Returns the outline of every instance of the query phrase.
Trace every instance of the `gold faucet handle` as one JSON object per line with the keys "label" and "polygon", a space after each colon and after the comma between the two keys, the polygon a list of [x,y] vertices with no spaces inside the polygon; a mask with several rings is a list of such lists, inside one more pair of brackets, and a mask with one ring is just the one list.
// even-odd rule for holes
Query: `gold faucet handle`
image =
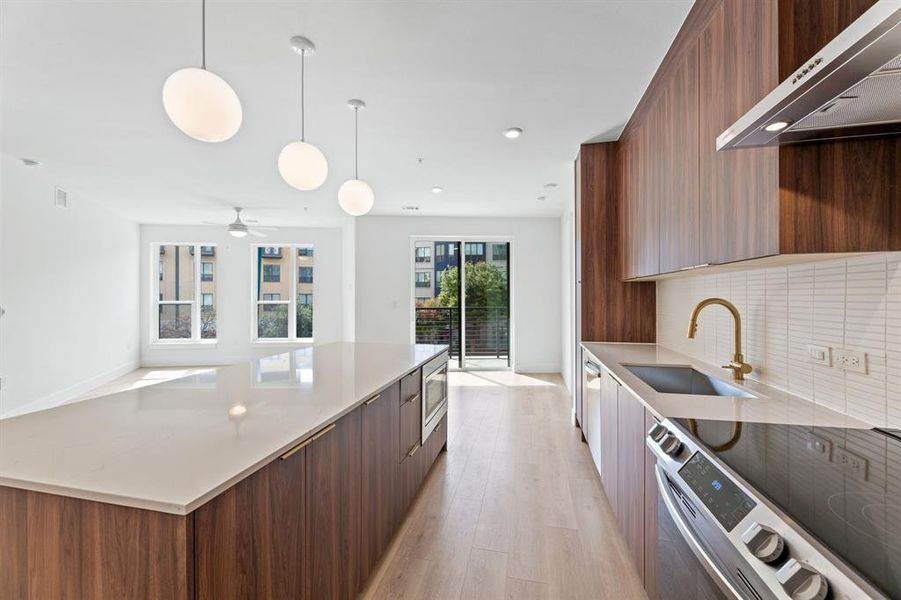
{"label": "gold faucet handle", "polygon": [[728,364],[721,367],[723,368],[732,370],[734,379],[739,381],[744,379],[744,375],[751,373],[753,369],[751,365],[742,361],[733,361]]}

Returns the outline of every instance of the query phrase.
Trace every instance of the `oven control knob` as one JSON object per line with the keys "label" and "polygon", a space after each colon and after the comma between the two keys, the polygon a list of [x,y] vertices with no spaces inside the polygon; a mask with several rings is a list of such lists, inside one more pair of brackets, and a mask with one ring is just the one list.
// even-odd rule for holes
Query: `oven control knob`
{"label": "oven control knob", "polygon": [[794,559],[789,559],[776,575],[777,579],[787,594],[794,600],[822,600],[828,595],[829,585],[827,579],[813,568]]}
{"label": "oven control knob", "polygon": [[771,563],[777,561],[782,555],[785,549],[785,544],[781,535],[769,527],[762,525],[758,522],[754,522],[742,535],[741,539],[754,556],[765,563]]}
{"label": "oven control knob", "polygon": [[672,457],[676,457],[681,452],[683,444],[676,436],[671,433],[667,433],[663,439],[659,443],[660,447],[663,451],[663,452]]}
{"label": "oven control knob", "polygon": [[659,443],[670,431],[664,426],[658,423],[651,428],[648,433],[649,437],[654,441]]}

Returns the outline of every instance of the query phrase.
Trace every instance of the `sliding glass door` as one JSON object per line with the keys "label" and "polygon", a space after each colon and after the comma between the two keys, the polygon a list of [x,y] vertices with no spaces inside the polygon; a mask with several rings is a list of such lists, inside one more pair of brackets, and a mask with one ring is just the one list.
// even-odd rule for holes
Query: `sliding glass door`
{"label": "sliding glass door", "polygon": [[419,239],[414,241],[413,266],[415,309],[415,338],[418,343],[438,343],[450,345],[451,368],[466,369],[506,369],[511,366],[510,347],[510,245],[508,241]]}

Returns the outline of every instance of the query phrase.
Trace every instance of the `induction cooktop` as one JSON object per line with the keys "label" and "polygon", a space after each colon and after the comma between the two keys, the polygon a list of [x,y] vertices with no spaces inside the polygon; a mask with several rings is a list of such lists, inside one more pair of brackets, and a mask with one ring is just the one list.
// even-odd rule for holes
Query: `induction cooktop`
{"label": "induction cooktop", "polygon": [[835,554],[889,597],[901,599],[901,430],[849,429],[763,423],[678,419],[680,423],[705,447]]}

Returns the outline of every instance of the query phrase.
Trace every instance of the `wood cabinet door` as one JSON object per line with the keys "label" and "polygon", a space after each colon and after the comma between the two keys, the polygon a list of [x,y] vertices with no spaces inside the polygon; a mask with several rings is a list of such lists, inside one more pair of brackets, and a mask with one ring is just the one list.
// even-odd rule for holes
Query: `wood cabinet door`
{"label": "wood cabinet door", "polygon": [[355,598],[361,586],[360,575],[361,531],[361,464],[362,454],[361,407],[338,420],[333,428],[306,447],[307,460],[305,493],[306,503],[304,534],[307,545],[303,573],[308,600],[326,598],[338,600]]}
{"label": "wood cabinet door", "polygon": [[699,137],[698,102],[698,45],[695,41],[690,44],[668,73],[666,83],[662,89],[662,108],[658,117],[662,119],[657,135],[657,144],[663,151],[656,177],[663,183],[665,189],[659,190],[657,199],[659,212],[659,272],[664,274],[700,264],[699,243],[699,212],[700,204],[698,184]]}
{"label": "wood cabinet door", "polygon": [[716,151],[716,138],[778,84],[777,0],[723,0],[699,36],[699,93],[700,251],[700,263],[716,264],[760,257],[778,253],[779,208],[778,204],[779,148],[768,148]]}
{"label": "wood cabinet door", "polygon": [[283,460],[279,458],[194,511],[194,563],[196,598],[214,600],[269,598],[306,598],[305,578],[302,568],[306,558],[304,513],[306,499],[305,448]]}
{"label": "wood cabinet door", "polygon": [[618,386],[618,432],[619,436],[618,489],[620,510],[618,518],[623,535],[639,575],[643,578],[645,573],[644,564],[645,525],[644,510],[645,466],[645,410],[640,401],[624,388]]}
{"label": "wood cabinet door", "polygon": [[420,443],[422,434],[422,399],[419,393],[404,395],[403,385],[401,389],[399,416],[399,431],[398,462],[403,461],[411,450]]}
{"label": "wood cabinet door", "polygon": [[362,407],[362,486],[361,583],[365,583],[396,530],[400,517],[399,465],[397,458],[399,450],[399,413],[400,383],[395,383],[364,403]]}
{"label": "wood cabinet door", "polygon": [[604,371],[601,378],[600,409],[600,475],[605,492],[616,516],[619,517],[621,511],[619,502],[618,483],[618,459],[619,450],[618,427],[618,390],[621,386],[608,372]]}

